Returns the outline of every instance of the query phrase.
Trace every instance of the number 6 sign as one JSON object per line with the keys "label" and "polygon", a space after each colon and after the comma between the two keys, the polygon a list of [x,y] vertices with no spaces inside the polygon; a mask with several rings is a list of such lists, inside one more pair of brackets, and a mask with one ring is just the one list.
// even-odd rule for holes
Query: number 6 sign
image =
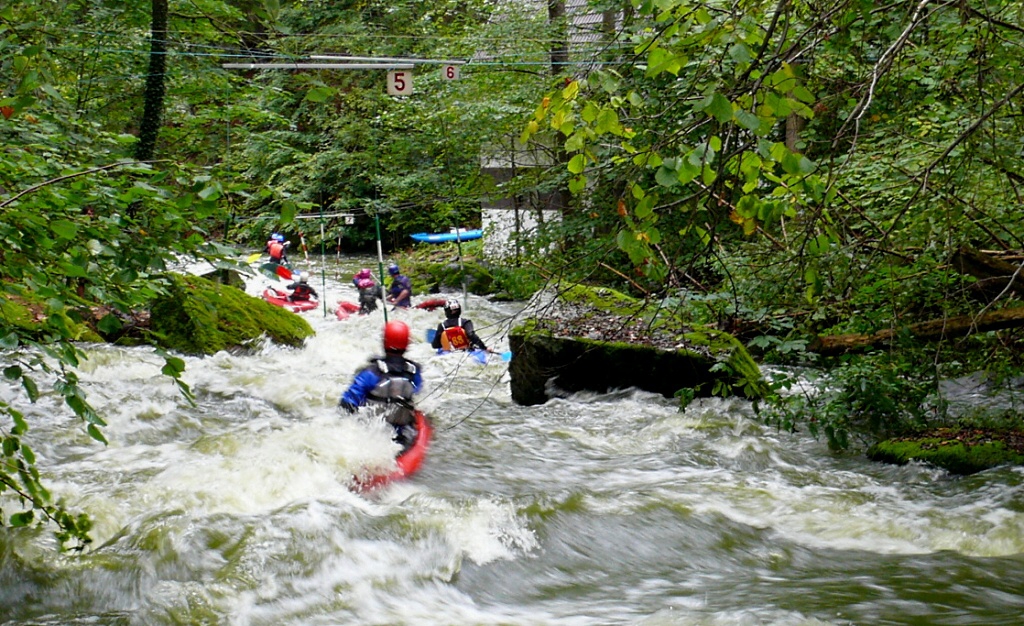
{"label": "number 6 sign", "polygon": [[406,96],[412,94],[412,72],[408,70],[393,70],[388,72],[387,79],[387,91],[388,95],[397,96]]}
{"label": "number 6 sign", "polygon": [[445,65],[443,68],[443,75],[444,79],[449,80],[459,80],[459,67],[456,65]]}

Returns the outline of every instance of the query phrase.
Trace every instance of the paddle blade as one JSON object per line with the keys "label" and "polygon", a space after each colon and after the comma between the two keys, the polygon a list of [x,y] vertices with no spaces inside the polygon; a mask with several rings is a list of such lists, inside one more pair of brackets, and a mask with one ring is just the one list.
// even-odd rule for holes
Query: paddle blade
{"label": "paddle blade", "polygon": [[512,352],[510,351],[506,351],[501,354],[501,357],[502,361],[507,362],[511,360],[512,356]]}
{"label": "paddle blade", "polygon": [[486,364],[488,355],[486,351],[482,350],[473,350],[470,355],[475,359],[481,364]]}
{"label": "paddle blade", "polygon": [[250,264],[255,262],[256,261],[261,257],[261,253],[256,253],[249,255],[246,262]]}
{"label": "paddle blade", "polygon": [[292,279],[292,272],[287,268],[279,264],[275,270],[276,274],[282,278],[287,279]]}
{"label": "paddle blade", "polygon": [[436,329],[427,329],[425,334],[425,338],[427,343],[432,343],[436,335]]}

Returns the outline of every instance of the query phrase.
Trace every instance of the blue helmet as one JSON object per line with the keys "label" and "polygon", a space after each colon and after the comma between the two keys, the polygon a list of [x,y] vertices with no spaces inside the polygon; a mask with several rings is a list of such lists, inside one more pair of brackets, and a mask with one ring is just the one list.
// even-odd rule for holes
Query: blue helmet
{"label": "blue helmet", "polygon": [[282,242],[285,240],[284,236],[279,233],[274,233],[271,235],[271,239],[275,241]]}
{"label": "blue helmet", "polygon": [[399,274],[400,271],[398,266],[395,264],[391,264],[388,268],[388,273],[393,276]]}

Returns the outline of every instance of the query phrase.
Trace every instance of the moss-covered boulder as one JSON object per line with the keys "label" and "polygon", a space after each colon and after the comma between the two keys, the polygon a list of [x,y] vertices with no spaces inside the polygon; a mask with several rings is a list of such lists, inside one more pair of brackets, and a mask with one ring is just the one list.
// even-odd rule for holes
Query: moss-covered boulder
{"label": "moss-covered boulder", "polygon": [[514,402],[526,405],[544,403],[548,398],[548,382],[554,379],[555,387],[570,392],[587,390],[601,392],[619,388],[634,387],[662,394],[667,397],[680,396],[740,395],[752,398],[762,397],[766,390],[759,368],[742,345],[728,333],[684,322],[661,306],[636,300],[611,289],[569,285],[538,296],[528,309],[529,317],[510,332],[510,347],[514,356],[510,365],[511,391]]}
{"label": "moss-covered boulder", "polygon": [[1024,434],[1017,431],[997,431],[982,429],[941,428],[911,437],[895,438],[876,443],[867,450],[867,457],[875,461],[902,465],[915,460],[936,466],[955,474],[966,475],[1001,465],[1024,465]]}
{"label": "moss-covered boulder", "polygon": [[230,349],[249,349],[255,341],[265,335],[277,343],[299,347],[306,338],[314,334],[312,327],[300,316],[247,294],[242,290],[195,276],[183,276],[173,275],[167,294],[151,305],[150,330],[156,343],[165,348],[186,354],[207,355]]}
{"label": "moss-covered boulder", "polygon": [[0,333],[7,335],[5,328],[9,330],[15,329],[39,337],[50,334],[54,328],[61,330],[59,334],[75,341],[90,342],[103,342],[102,338],[89,323],[88,317],[90,313],[87,309],[72,309],[48,316],[43,312],[47,309],[42,302],[33,298],[32,294],[21,295],[5,294],[0,300]]}

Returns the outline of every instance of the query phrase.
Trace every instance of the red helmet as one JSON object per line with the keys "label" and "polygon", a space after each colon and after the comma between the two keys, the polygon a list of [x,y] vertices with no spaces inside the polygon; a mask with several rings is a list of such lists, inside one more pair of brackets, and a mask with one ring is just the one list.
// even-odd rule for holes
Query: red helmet
{"label": "red helmet", "polygon": [[392,321],[385,324],[383,342],[385,351],[392,352],[403,352],[407,349],[409,342],[410,330],[407,324],[401,321]]}

